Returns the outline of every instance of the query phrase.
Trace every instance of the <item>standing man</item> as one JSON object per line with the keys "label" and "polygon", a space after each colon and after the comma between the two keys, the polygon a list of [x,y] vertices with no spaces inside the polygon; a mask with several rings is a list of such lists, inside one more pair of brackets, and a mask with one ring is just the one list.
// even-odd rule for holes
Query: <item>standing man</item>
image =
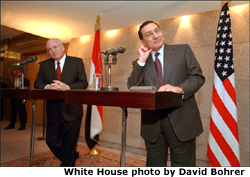
{"label": "standing man", "polygon": [[194,94],[199,90],[204,83],[205,79],[202,73],[200,66],[193,53],[189,45],[168,45],[164,43],[164,37],[158,24],[152,21],[145,21],[140,27],[138,34],[140,39],[141,45],[139,49],[139,58],[132,63],[133,69],[127,83],[128,89],[132,86],[155,86],[160,91],[166,91],[178,93],[182,93],[183,97],[183,102],[182,106],[168,108],[157,110],[141,110],[141,136],[144,138],[147,152],[147,166],[162,167],[167,165],[168,149],[170,146],[170,152],[171,166],[196,166],[195,145],[195,138],[203,132],[203,128]]}
{"label": "standing man", "polygon": [[[80,153],[76,152],[77,144],[79,136],[80,128],[83,115],[83,111],[82,104],[67,104],[62,100],[47,100],[46,114],[47,116],[46,142],[49,147],[53,153],[61,162],[60,166],[64,167],[68,166],[72,167],[75,166],[75,161],[79,156]],[[84,65],[82,59],[74,57],[69,56],[64,53],[64,47],[61,41],[53,38],[47,41],[46,47],[52,58],[46,60],[41,62],[39,71],[36,79],[33,86],[37,89],[67,90],[76,89],[83,89],[87,88],[88,84],[85,70]]]}
{"label": "standing man", "polygon": [[[6,127],[3,129],[14,129],[15,127],[15,125],[17,113],[18,112],[20,120],[20,128],[17,130],[24,130],[26,128],[27,118],[27,113],[25,105],[26,104],[26,100],[22,99],[10,99],[11,109],[11,117],[10,124]],[[29,87],[30,85],[30,81],[26,78],[24,78],[24,85],[25,87]],[[17,76],[18,77],[22,77],[22,73],[20,68],[18,68],[16,72]],[[23,72],[23,69],[22,70]]]}

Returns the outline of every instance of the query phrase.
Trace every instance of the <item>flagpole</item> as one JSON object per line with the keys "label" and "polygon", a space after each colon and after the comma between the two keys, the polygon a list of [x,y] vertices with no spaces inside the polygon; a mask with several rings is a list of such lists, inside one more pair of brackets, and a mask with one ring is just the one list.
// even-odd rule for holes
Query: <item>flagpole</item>
{"label": "flagpole", "polygon": [[[101,30],[100,21],[100,17],[99,14],[96,18],[95,29],[95,31],[99,30],[100,31]],[[96,147],[97,143],[90,151],[89,154],[93,155],[97,155],[101,153],[97,151],[95,147]]]}

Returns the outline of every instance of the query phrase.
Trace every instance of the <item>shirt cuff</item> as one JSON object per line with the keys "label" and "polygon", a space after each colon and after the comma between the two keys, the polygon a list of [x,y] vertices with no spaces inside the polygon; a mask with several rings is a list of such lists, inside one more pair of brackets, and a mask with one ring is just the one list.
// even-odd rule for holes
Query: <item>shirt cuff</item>
{"label": "shirt cuff", "polygon": [[47,87],[47,86],[51,85],[49,84],[48,84],[43,88],[46,89]]}
{"label": "shirt cuff", "polygon": [[143,63],[138,60],[137,59],[137,63],[142,67],[146,66],[145,65],[145,63]]}

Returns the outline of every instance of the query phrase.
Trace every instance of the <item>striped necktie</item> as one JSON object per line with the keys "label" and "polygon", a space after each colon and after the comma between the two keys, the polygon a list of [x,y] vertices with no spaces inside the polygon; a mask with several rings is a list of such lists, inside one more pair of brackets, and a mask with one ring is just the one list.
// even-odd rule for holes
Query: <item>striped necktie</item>
{"label": "striped necktie", "polygon": [[157,74],[158,81],[160,86],[163,86],[163,82],[162,69],[161,63],[158,58],[158,55],[161,53],[156,52],[155,55],[155,62],[154,62]]}

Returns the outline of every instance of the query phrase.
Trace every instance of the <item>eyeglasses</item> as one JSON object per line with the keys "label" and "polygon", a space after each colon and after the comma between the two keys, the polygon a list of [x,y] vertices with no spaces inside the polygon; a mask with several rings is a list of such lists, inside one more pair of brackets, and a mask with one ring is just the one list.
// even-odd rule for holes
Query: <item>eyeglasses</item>
{"label": "eyeglasses", "polygon": [[62,46],[59,45],[55,46],[54,46],[51,48],[46,49],[50,52],[54,49],[55,50],[56,50],[60,47]]}

